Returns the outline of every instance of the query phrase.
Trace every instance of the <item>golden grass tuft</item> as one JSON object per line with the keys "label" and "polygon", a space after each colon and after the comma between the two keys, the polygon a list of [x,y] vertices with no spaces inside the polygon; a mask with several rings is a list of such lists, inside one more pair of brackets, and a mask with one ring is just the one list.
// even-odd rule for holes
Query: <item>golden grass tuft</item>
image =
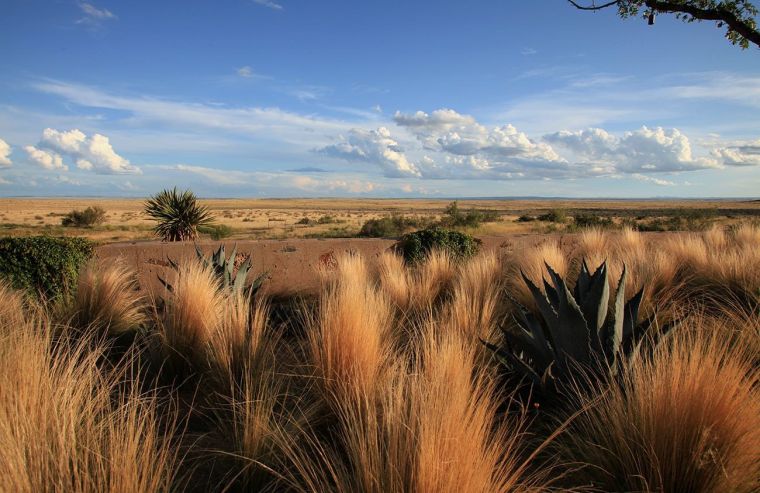
{"label": "golden grass tuft", "polygon": [[165,348],[172,355],[178,355],[190,361],[205,362],[207,348],[222,324],[225,314],[225,294],[220,291],[218,283],[211,268],[203,266],[200,262],[193,260],[181,266],[170,281],[173,290],[166,295],[164,312],[159,321],[160,334]]}
{"label": "golden grass tuft", "polygon": [[742,248],[756,248],[760,243],[760,224],[747,223],[745,222],[736,227],[733,232],[733,238],[737,245]]}
{"label": "golden grass tuft", "polygon": [[594,270],[609,257],[610,251],[610,240],[606,232],[597,228],[587,228],[580,233],[578,238],[577,255],[578,257],[586,260],[589,269]]}
{"label": "golden grass tuft", "polygon": [[760,372],[755,364],[758,356],[742,345],[733,343],[732,330],[757,330],[757,327],[726,327],[723,322],[695,316],[683,329],[658,347],[652,357],[634,360],[623,379],[623,388],[614,386],[595,396],[587,396],[583,402],[589,409],[570,426],[563,439],[567,459],[588,464],[581,472],[584,482],[604,491],[626,491],[755,492],[760,486]]}
{"label": "golden grass tuft", "polygon": [[10,330],[18,330],[26,324],[27,320],[27,315],[26,310],[28,301],[24,295],[19,291],[15,290],[4,282],[0,280],[0,327],[6,328]]}
{"label": "golden grass tuft", "polygon": [[34,322],[13,331],[3,330],[0,336],[0,444],[0,490],[33,493],[45,491],[104,492],[157,492],[170,490],[176,474],[177,458],[168,439],[161,430],[155,397],[138,395],[135,386],[117,399],[111,398],[121,378],[121,370],[101,371],[97,364],[102,351],[84,344],[52,346],[51,328],[44,322]]}
{"label": "golden grass tuft", "polygon": [[728,239],[725,231],[723,227],[719,225],[715,225],[703,232],[703,239],[708,249],[712,252],[720,252],[726,249],[728,245]]}
{"label": "golden grass tuft", "polygon": [[443,324],[466,335],[475,344],[479,343],[478,338],[489,339],[494,331],[496,322],[502,311],[501,301],[502,283],[501,274],[503,269],[495,253],[491,252],[481,254],[464,262],[460,266],[455,280],[451,299],[443,317]]}
{"label": "golden grass tuft", "polygon": [[207,341],[207,348],[209,360],[222,379],[232,379],[238,381],[243,378],[247,372],[260,372],[265,370],[271,356],[273,346],[279,339],[278,333],[269,329],[268,323],[269,315],[269,305],[264,298],[253,301],[242,293],[227,293],[222,297],[223,311],[220,323]]}
{"label": "golden grass tuft", "polygon": [[429,253],[423,262],[416,266],[412,273],[411,298],[412,310],[418,313],[424,313],[429,311],[442,300],[442,297],[446,295],[451,287],[457,271],[455,262],[445,250],[434,250]]}
{"label": "golden grass tuft", "polygon": [[380,376],[390,352],[390,329],[392,317],[392,308],[385,294],[371,282],[365,260],[356,254],[338,257],[335,275],[325,286],[320,301],[318,312],[309,322],[308,335],[310,356],[318,375],[325,387],[328,394],[335,392],[339,399],[342,393],[358,387],[370,394]]}
{"label": "golden grass tuft", "polygon": [[76,292],[64,310],[71,326],[113,336],[123,334],[142,326],[146,321],[146,308],[143,297],[139,292],[135,273],[121,261],[112,262],[105,265],[92,261],[80,272]]}
{"label": "golden grass tuft", "polygon": [[612,246],[619,251],[629,251],[644,250],[646,247],[646,241],[641,233],[629,227],[624,227],[615,238]]}
{"label": "golden grass tuft", "polygon": [[421,347],[421,353],[411,390],[412,416],[408,422],[415,426],[414,474],[411,479],[412,491],[449,492],[542,491],[547,485],[541,477],[530,474],[521,455],[524,451],[521,446],[523,425],[519,420],[496,421],[498,401],[494,399],[494,383],[476,370],[476,352],[468,338],[452,332],[437,336],[430,330]]}
{"label": "golden grass tuft", "polygon": [[382,289],[387,295],[396,308],[403,311],[408,307],[412,296],[409,274],[402,256],[391,251],[386,251],[379,256],[377,262],[377,273],[380,285]]}
{"label": "golden grass tuft", "polygon": [[537,286],[542,287],[546,264],[550,265],[558,274],[564,277],[568,274],[569,264],[566,254],[562,251],[557,242],[549,241],[532,248],[513,253],[508,260],[506,272],[509,292],[523,305],[530,307],[534,306],[533,298],[528,288],[522,279],[521,272]]}

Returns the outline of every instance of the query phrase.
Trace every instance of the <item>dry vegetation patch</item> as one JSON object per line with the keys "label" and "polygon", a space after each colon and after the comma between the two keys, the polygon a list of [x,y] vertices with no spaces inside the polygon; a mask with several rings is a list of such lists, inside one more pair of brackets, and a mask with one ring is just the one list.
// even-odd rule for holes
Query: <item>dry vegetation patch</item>
{"label": "dry vegetation patch", "polygon": [[[122,265],[89,264],[80,275],[78,289],[55,306],[40,305],[0,284],[0,489],[4,491],[164,491],[428,492],[477,493],[504,491],[757,491],[760,418],[757,363],[760,359],[758,228],[743,226],[654,241],[632,230],[587,232],[570,249],[554,240],[503,257],[488,251],[467,259],[454,259],[444,252],[432,251],[423,263],[408,264],[389,251],[374,259],[336,254],[320,268],[322,286],[316,298],[269,300],[262,293],[226,288],[213,269],[194,259],[179,265],[161,296],[147,297],[135,288],[133,273]],[[480,341],[498,339],[501,330],[514,330],[515,302],[531,299],[520,272],[542,287],[546,261],[573,288],[583,261],[608,261],[611,300],[625,264],[629,294],[644,286],[640,319],[653,333],[674,320],[680,323],[656,344],[645,344],[626,358],[613,378],[583,383],[586,372],[557,387],[564,399],[537,402]]]}

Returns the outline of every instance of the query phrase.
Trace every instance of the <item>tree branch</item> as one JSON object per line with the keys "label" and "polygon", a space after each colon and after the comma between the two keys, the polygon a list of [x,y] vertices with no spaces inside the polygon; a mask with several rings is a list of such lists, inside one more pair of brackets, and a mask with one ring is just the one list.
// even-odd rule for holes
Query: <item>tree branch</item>
{"label": "tree branch", "polygon": [[[733,10],[725,7],[721,2],[711,7],[701,8],[692,4],[697,3],[680,0],[613,0],[600,5],[584,5],[575,0],[566,0],[577,9],[585,11],[596,11],[615,6],[624,7],[628,4],[647,6],[651,13],[666,13],[685,14],[695,19],[705,21],[714,21],[728,25],[729,34],[736,33],[747,41],[760,47],[760,32],[754,25],[753,18],[744,19]],[[729,37],[733,43],[737,43],[736,39]],[[742,47],[746,47],[745,42],[741,42]]]}
{"label": "tree branch", "polygon": [[732,12],[724,8],[719,7],[707,9],[703,9],[684,3],[670,1],[654,0],[645,0],[645,5],[651,9],[661,12],[674,13],[685,13],[699,20],[716,21],[725,23],[729,28],[759,47],[760,47],[760,32],[747,23]]}
{"label": "tree branch", "polygon": [[611,1],[602,5],[596,6],[595,5],[589,6],[580,5],[573,0],[568,0],[574,7],[580,10],[591,11],[601,10],[608,7],[619,4],[621,0],[617,0]]}

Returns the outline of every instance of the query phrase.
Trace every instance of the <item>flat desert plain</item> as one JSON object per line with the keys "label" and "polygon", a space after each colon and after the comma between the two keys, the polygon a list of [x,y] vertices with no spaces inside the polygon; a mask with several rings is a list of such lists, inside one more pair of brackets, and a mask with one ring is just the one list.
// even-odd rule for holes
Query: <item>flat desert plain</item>
{"label": "flat desert plain", "polygon": [[[200,200],[215,214],[216,224],[228,226],[226,237],[232,239],[344,238],[356,236],[366,220],[400,214],[435,220],[440,219],[451,199],[206,199]],[[466,229],[469,233],[486,236],[506,236],[516,233],[545,233],[558,231],[557,225],[544,221],[518,221],[521,216],[534,218],[551,210],[563,210],[569,217],[579,213],[608,217],[618,224],[625,220],[666,218],[675,216],[696,217],[723,224],[760,216],[760,200],[610,200],[478,199],[459,201],[459,209],[466,211],[472,208],[497,212],[497,220]],[[39,234],[82,236],[104,243],[153,239],[152,223],[142,212],[145,199],[139,198],[0,198],[0,236]],[[90,206],[101,206],[107,213],[104,224],[88,228],[61,227],[61,220],[69,211],[85,209]]]}

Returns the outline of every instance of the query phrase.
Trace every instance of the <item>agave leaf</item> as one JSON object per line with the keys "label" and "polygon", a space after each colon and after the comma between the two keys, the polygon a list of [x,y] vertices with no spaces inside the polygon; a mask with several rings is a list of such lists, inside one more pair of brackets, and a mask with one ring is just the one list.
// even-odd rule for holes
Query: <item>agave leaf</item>
{"label": "agave leaf", "polygon": [[236,292],[241,292],[244,288],[248,273],[251,266],[250,257],[247,261],[240,265],[236,274],[233,286],[233,290]]}
{"label": "agave leaf", "polygon": [[486,347],[492,351],[500,363],[510,369],[518,373],[524,378],[528,378],[533,385],[540,386],[542,385],[542,379],[530,365],[520,358],[516,356],[509,351],[506,351],[497,346],[482,339],[480,340]]}
{"label": "agave leaf", "polygon": [[564,365],[566,357],[581,362],[587,362],[590,357],[590,333],[588,325],[581,310],[564,282],[560,277],[561,288],[560,295],[560,303],[557,312],[560,325],[557,336],[559,341],[555,348],[555,352],[561,356],[560,363]]}
{"label": "agave leaf", "polygon": [[581,267],[578,278],[576,284],[574,288],[574,296],[577,301],[582,301],[587,291],[591,281],[589,272],[587,264],[585,258],[582,261]]}
{"label": "agave leaf", "polygon": [[220,266],[224,264],[225,256],[224,246],[220,244],[220,246],[212,255],[211,262],[215,267]]}
{"label": "agave leaf", "polygon": [[545,268],[546,268],[551,278],[554,285],[554,288],[558,301],[560,296],[560,292],[563,291],[564,282],[561,277],[552,268],[545,260],[544,262]]}
{"label": "agave leaf", "polygon": [[522,277],[529,289],[547,326],[549,337],[550,335],[552,345],[555,346],[554,333],[558,331],[558,324],[557,313],[554,307],[547,298],[535,284],[521,271]]}
{"label": "agave leaf", "polygon": [[556,306],[559,302],[557,291],[543,278],[544,290],[548,299],[551,304]]}
{"label": "agave leaf", "polygon": [[258,291],[263,283],[269,276],[269,272],[264,272],[255,278],[248,288],[249,297],[253,297]]}
{"label": "agave leaf", "polygon": [[609,283],[604,262],[591,278],[587,290],[583,295],[581,299],[575,299],[579,303],[585,319],[589,325],[590,337],[592,348],[597,351],[602,349],[601,344],[601,337],[600,333],[603,329],[607,315],[609,300]]}
{"label": "agave leaf", "polygon": [[625,315],[625,284],[627,277],[626,265],[623,265],[623,271],[618,284],[615,297],[615,302],[613,312],[613,318],[610,324],[607,325],[603,340],[603,349],[609,364],[614,365],[618,355],[621,351],[621,346],[623,339],[623,327]]}
{"label": "agave leaf", "polygon": [[165,289],[171,293],[175,292],[173,286],[159,275],[157,275],[159,282],[163,285]]}
{"label": "agave leaf", "polygon": [[550,345],[545,336],[544,331],[540,323],[533,314],[527,311],[518,311],[515,315],[515,320],[520,329],[520,334],[515,334],[502,328],[506,340],[514,344],[516,343],[531,353],[531,358],[536,366],[544,368],[549,365],[553,358],[552,350]]}
{"label": "agave leaf", "polygon": [[235,245],[226,263],[226,277],[228,280],[228,284],[232,284],[233,280],[233,273],[235,265],[234,266],[237,255],[237,246]]}
{"label": "agave leaf", "polygon": [[633,336],[638,320],[638,314],[644,291],[644,286],[626,303],[624,310],[624,314],[623,331],[622,336],[624,340]]}

